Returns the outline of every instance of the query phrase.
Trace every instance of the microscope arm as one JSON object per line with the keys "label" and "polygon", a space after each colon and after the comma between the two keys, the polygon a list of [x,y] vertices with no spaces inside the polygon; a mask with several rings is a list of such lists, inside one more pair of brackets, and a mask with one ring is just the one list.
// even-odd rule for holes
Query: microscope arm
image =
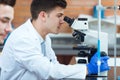
{"label": "microscope arm", "polygon": [[[103,51],[107,53],[108,55],[108,34],[104,32],[100,32],[100,51]],[[93,38],[91,37],[96,38],[97,41],[98,39],[98,31],[92,30],[88,29],[90,30],[85,31],[81,31],[85,34],[87,35],[85,36],[91,36],[89,37]]]}

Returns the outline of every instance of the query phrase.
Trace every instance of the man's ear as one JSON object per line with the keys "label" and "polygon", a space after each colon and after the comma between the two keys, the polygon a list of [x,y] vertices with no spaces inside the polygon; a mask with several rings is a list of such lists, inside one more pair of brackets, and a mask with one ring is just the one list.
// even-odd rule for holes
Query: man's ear
{"label": "man's ear", "polygon": [[48,14],[44,11],[41,11],[38,16],[40,20],[41,19],[42,21],[46,21],[47,15]]}

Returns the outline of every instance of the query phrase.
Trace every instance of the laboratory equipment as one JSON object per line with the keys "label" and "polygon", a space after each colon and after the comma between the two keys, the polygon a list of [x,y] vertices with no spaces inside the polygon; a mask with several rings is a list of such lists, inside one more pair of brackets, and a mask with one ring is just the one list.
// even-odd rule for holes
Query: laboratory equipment
{"label": "laboratory equipment", "polygon": [[[86,36],[90,36],[91,38],[95,38],[97,41],[98,37],[98,34],[97,36],[98,32],[99,31],[91,30],[89,29],[88,24],[88,19],[86,18],[79,18],[79,17],[75,19],[72,19],[66,16],[64,17],[64,21],[66,21],[73,30],[73,37],[76,37],[74,38],[80,41],[80,44],[77,44],[77,46],[73,47],[73,49],[81,51],[79,53],[79,54],[82,58],[79,59],[80,63],[81,62],[87,63],[88,61],[88,57],[87,60],[85,56],[84,57],[85,53],[92,54],[93,56],[93,52],[94,54],[97,50],[97,47],[93,47],[89,46],[86,44],[84,42]],[[108,53],[108,34],[104,32],[100,32],[100,37],[99,35],[101,44],[100,47],[101,51],[104,51],[102,52]],[[103,72],[102,73],[101,71],[100,76],[107,76],[107,71]],[[86,59],[87,61],[85,61]]]}
{"label": "laboratory equipment", "polygon": [[[78,38],[81,43],[80,45],[84,46],[86,44],[84,43],[85,37],[89,36],[93,38],[96,38],[97,40],[98,36],[97,33],[98,35],[98,31],[93,30],[89,29],[88,25],[88,21],[87,18],[82,18],[72,19],[66,16],[64,18],[64,22],[65,20],[74,31],[73,32],[73,38],[74,36],[77,40]],[[108,34],[104,32],[100,32],[100,36],[101,46],[101,51],[103,51],[107,53],[108,53]]]}

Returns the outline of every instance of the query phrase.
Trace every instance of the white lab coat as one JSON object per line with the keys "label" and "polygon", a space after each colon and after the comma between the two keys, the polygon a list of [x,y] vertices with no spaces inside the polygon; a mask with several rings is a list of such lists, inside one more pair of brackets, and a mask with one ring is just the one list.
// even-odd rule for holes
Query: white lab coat
{"label": "white lab coat", "polygon": [[57,60],[54,52],[52,48],[51,47],[51,41],[49,37],[50,36],[46,36],[45,42],[46,46],[46,56],[44,56],[41,50],[41,44],[43,41],[42,37],[36,31],[31,23],[30,19],[27,21],[22,25],[18,28],[13,31],[9,37],[3,49],[2,53],[0,57],[0,65],[1,71],[0,80],[45,80],[61,79],[66,78],[79,74],[79,78],[82,78],[86,76],[86,65],[82,65],[78,64],[74,65],[66,65],[60,64]]}

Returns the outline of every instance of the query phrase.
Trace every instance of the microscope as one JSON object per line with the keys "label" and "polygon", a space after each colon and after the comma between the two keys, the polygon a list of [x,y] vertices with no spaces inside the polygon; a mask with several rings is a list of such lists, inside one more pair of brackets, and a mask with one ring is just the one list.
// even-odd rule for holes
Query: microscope
{"label": "microscope", "polygon": [[[73,30],[72,36],[77,40],[80,41],[80,44],[78,44],[72,48],[74,49],[72,50],[77,50],[79,51],[78,55],[79,59],[78,59],[77,63],[84,64],[85,64],[89,63],[90,59],[94,54],[95,53],[97,52],[97,48],[96,44],[97,45],[98,33],[98,31],[92,30],[90,30],[88,26],[89,26],[88,23],[88,19],[86,18],[79,18],[79,17],[76,19],[72,19],[66,16],[64,17],[64,21],[68,23],[69,25]],[[100,42],[101,42],[100,46],[101,56],[109,55],[107,54],[108,52],[108,34],[104,32],[100,32]],[[85,44],[86,40],[89,41],[89,38],[87,40],[87,36],[88,37],[97,39],[95,40],[96,42],[93,41],[93,43],[95,43],[96,45],[94,46],[92,46]],[[107,76],[107,71],[103,72],[101,72],[100,75],[103,76]],[[106,80],[108,79],[103,79]]]}

